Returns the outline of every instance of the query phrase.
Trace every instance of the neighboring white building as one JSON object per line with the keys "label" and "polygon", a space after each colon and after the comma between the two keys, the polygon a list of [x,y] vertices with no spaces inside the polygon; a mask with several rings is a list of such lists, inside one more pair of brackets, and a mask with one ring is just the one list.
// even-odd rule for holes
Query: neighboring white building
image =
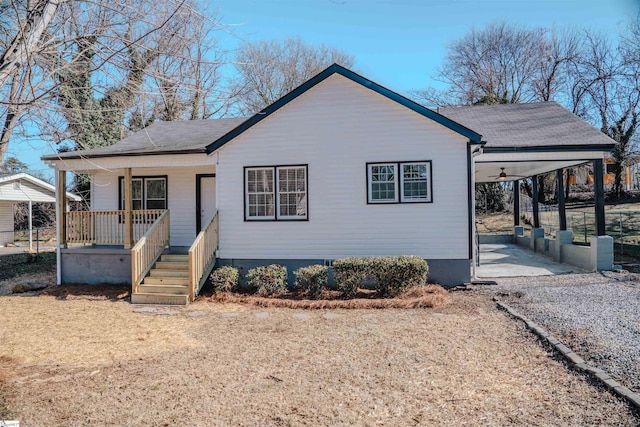
{"label": "neighboring white building", "polygon": [[[172,249],[197,245],[215,213],[217,263],[247,269],[259,264],[276,263],[288,265],[290,273],[298,266],[316,263],[330,264],[335,258],[383,255],[417,255],[429,261],[429,279],[450,287],[469,281],[474,257],[473,202],[475,165],[485,143],[480,133],[385,88],[349,70],[335,64],[251,118],[156,123],[110,147],[44,156],[57,171],[58,182],[64,183],[65,171],[92,174],[92,217],[67,213],[67,238],[62,239],[59,282],[136,282],[131,277],[131,262],[123,246],[77,249],[65,243],[124,243],[125,248],[143,235],[164,209],[171,213],[167,223]],[[589,156],[575,160],[565,152],[559,157],[552,155],[535,164],[537,172],[586,161]],[[492,175],[499,165],[500,154],[494,154],[483,166],[483,173]],[[127,203],[135,210],[147,210],[125,225]],[[589,149],[608,150],[609,146],[598,140]],[[132,190],[129,202],[123,188],[129,178]],[[200,279],[189,273],[190,286]],[[561,166],[549,162],[557,158],[563,159]],[[131,227],[129,243],[125,237],[127,227]]]}
{"label": "neighboring white building", "polygon": [[[18,173],[16,174],[0,175],[0,246],[3,246],[14,241],[14,217],[13,208],[16,203],[25,202],[29,204],[29,223],[31,223],[32,203],[54,203],[56,199],[55,187],[48,183],[25,173]],[[68,200],[79,201],[81,197],[67,192],[66,196]],[[32,245],[32,237],[30,232],[30,249]],[[32,230],[31,224],[28,229]]]}

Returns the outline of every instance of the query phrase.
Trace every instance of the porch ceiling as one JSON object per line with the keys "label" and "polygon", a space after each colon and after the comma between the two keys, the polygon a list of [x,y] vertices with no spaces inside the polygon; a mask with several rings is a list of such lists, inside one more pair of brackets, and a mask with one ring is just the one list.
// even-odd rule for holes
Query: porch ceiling
{"label": "porch ceiling", "polygon": [[[588,160],[540,160],[518,161],[511,161],[506,160],[502,161],[489,161],[485,162],[479,161],[475,163],[475,180],[477,183],[498,182],[512,181],[550,172],[554,171],[561,168],[565,168],[586,163]],[[507,175],[506,180],[499,180],[498,177],[501,172],[502,167]]]}

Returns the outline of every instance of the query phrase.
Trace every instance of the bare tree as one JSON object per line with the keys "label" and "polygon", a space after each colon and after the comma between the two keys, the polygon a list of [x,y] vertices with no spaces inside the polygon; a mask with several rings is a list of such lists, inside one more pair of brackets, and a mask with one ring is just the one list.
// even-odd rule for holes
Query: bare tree
{"label": "bare tree", "polygon": [[[159,118],[182,118],[198,92],[198,117],[205,108],[211,108],[217,100],[209,99],[222,94],[211,89],[218,83],[216,71],[223,61],[218,53],[207,54],[207,49],[214,45],[214,32],[225,29],[213,15],[205,13],[194,0],[174,0],[158,3],[151,0],[131,0],[123,3],[106,0],[76,0],[71,2],[59,1],[61,5],[36,44],[29,45],[32,49],[26,61],[0,90],[1,119],[4,124],[0,137],[0,158],[4,156],[8,142],[21,119],[28,117],[30,130],[37,126],[42,137],[53,143],[65,142],[70,148],[86,148],[113,143],[125,136],[129,129],[138,129]],[[0,17],[0,46],[8,46],[11,41],[4,34],[21,28],[18,24],[23,17],[20,13],[27,0],[8,0],[15,13]],[[191,82],[197,78],[199,87],[197,92]],[[193,47],[199,43],[199,51]]]}
{"label": "bare tree", "polygon": [[587,31],[585,35],[585,46],[578,59],[577,66],[580,77],[575,84],[574,92],[582,94],[582,102],[587,113],[587,119],[600,126],[601,131],[616,141],[616,145],[612,155],[615,176],[613,190],[616,196],[620,197],[622,190],[622,174],[628,158],[633,151],[640,117],[640,63],[629,59],[631,54],[623,43],[619,49],[614,48],[610,40],[603,35]]}
{"label": "bare tree", "polygon": [[234,91],[238,97],[238,109],[241,114],[251,114],[256,113],[277,100],[313,76],[334,63],[351,68],[355,59],[341,50],[323,45],[317,46],[307,44],[298,38],[290,38],[281,42],[276,40],[251,43],[247,42],[240,46],[236,54],[235,62],[236,70],[239,76],[234,85]]}
{"label": "bare tree", "polygon": [[[4,86],[28,60],[28,58],[37,48],[43,35],[56,15],[60,5],[69,0],[36,0],[28,4],[25,10],[26,16],[19,20],[14,38],[6,47],[2,55],[0,55],[0,88]],[[16,9],[20,7],[17,3],[12,3]]]}
{"label": "bare tree", "polygon": [[542,58],[547,59],[546,50],[548,45],[544,30],[540,28],[530,29],[520,28],[503,22],[491,24],[482,30],[473,29],[460,39],[450,44],[444,64],[437,72],[437,78],[448,86],[447,93],[453,104],[468,105],[483,103],[511,103],[526,102],[535,99],[535,92],[532,88],[535,77],[541,68]]}

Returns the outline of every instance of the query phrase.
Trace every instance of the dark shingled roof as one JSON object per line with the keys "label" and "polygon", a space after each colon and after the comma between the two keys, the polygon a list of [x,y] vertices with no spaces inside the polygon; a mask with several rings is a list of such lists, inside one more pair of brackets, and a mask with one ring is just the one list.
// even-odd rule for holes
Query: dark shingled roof
{"label": "dark shingled roof", "polygon": [[61,158],[74,158],[105,157],[131,155],[190,153],[206,152],[207,146],[236,127],[248,118],[230,118],[201,120],[156,122],[144,129],[131,135],[124,139],[110,146],[86,150],[60,153],[43,156],[43,160],[55,160]]}
{"label": "dark shingled roof", "polygon": [[486,144],[483,152],[541,150],[570,150],[589,149],[607,150],[612,148],[616,142],[603,133],[555,102],[538,102],[540,103],[487,105],[440,108],[439,113],[481,134]]}

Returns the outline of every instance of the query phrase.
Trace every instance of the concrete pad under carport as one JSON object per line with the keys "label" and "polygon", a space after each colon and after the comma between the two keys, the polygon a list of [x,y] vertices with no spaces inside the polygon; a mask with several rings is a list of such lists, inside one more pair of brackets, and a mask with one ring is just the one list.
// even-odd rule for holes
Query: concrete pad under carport
{"label": "concrete pad under carport", "polygon": [[513,244],[481,244],[479,248],[479,255],[480,265],[476,267],[476,278],[483,278],[517,277],[526,276],[540,276],[561,274],[565,274],[582,271],[576,267],[557,263],[546,257]]}

